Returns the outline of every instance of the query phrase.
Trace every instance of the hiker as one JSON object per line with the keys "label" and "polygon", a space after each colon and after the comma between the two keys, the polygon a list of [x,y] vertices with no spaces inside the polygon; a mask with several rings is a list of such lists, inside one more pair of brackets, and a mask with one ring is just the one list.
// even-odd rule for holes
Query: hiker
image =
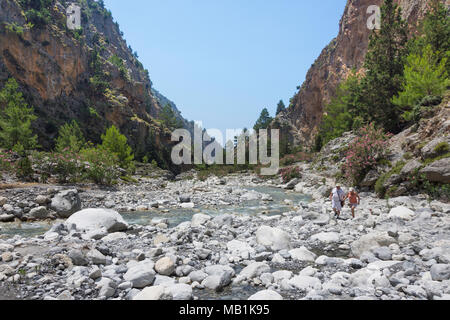
{"label": "hiker", "polygon": [[350,188],[349,192],[345,198],[344,200],[350,199],[349,200],[350,206],[352,213],[352,217],[355,218],[355,210],[360,203],[361,200],[359,195],[355,190],[354,188]]}
{"label": "hiker", "polygon": [[344,207],[345,201],[345,192],[342,190],[340,185],[336,185],[336,188],[333,189],[330,195],[330,199],[332,202],[332,207],[335,214],[335,217],[339,218],[343,205]]}

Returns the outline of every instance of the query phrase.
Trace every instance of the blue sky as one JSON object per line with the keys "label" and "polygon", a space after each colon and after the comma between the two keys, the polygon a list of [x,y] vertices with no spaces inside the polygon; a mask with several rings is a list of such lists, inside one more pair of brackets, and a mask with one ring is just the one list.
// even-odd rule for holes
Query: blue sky
{"label": "blue sky", "polygon": [[266,106],[273,117],[280,98],[288,107],[290,99],[305,79],[306,73],[321,51],[338,33],[339,21],[345,8],[346,0],[221,0],[105,0],[106,7],[111,10],[114,18],[119,24],[129,45],[138,52],[140,60],[149,71],[151,79],[156,89],[176,103],[185,119],[202,121],[205,128],[231,129],[252,128],[262,109]]}

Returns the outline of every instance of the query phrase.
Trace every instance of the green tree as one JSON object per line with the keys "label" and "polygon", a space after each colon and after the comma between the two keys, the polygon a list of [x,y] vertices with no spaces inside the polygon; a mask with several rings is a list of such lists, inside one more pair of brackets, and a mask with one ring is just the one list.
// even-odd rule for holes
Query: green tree
{"label": "green tree", "polygon": [[71,123],[67,123],[60,127],[58,137],[56,141],[56,148],[55,146],[56,151],[61,152],[67,148],[75,152],[79,152],[85,146],[86,142],[83,134],[78,124],[74,119]]}
{"label": "green tree", "polygon": [[277,106],[276,116],[277,115],[278,115],[286,110],[285,104],[284,104],[283,100],[280,100],[280,101]]}
{"label": "green tree", "polygon": [[438,57],[436,57],[431,46],[429,44],[421,55],[413,53],[408,56],[404,72],[405,76],[405,83],[403,89],[398,96],[394,97],[393,102],[398,106],[403,108],[405,112],[403,116],[407,120],[409,120],[410,111],[412,107],[426,96],[442,96],[445,91],[450,84],[450,82],[446,68],[447,59],[443,58],[438,64]]}
{"label": "green tree", "polygon": [[326,106],[325,111],[319,130],[320,139],[316,140],[315,150],[320,151],[321,147],[330,141],[341,136],[345,132],[358,128],[361,124],[359,123],[360,115],[359,105],[361,97],[361,92],[360,77],[353,73],[348,77],[348,79],[339,85],[335,96],[330,103]]}
{"label": "green tree", "polygon": [[175,113],[173,109],[170,105],[171,104],[166,104],[162,109],[160,113],[160,119],[167,128],[171,130],[182,128],[183,126],[182,121],[177,118]]}
{"label": "green tree", "polygon": [[261,113],[254,127],[254,130],[258,132],[261,129],[267,129],[272,121],[273,119],[270,115],[267,109],[268,108],[264,108]]}
{"label": "green tree", "polygon": [[7,149],[12,149],[18,151],[30,150],[37,147],[37,136],[32,133],[31,123],[37,118],[32,107],[28,107],[15,79],[10,78],[0,92],[0,142],[1,146]]}
{"label": "green tree", "polygon": [[117,156],[119,160],[120,166],[126,169],[130,168],[132,164],[134,157],[131,147],[127,143],[127,139],[114,125],[107,129],[105,134],[101,136],[102,142],[101,148]]}
{"label": "green tree", "polygon": [[397,132],[401,129],[400,122],[400,112],[397,107],[393,104],[392,99],[401,89],[403,80],[403,76],[404,62],[407,55],[407,26],[404,20],[402,20],[401,9],[391,0],[385,0],[381,8],[381,29],[373,32],[370,37],[369,46],[364,66],[366,70],[366,76],[362,82],[362,92],[363,102],[361,106],[365,120],[372,121],[381,126],[390,132]]}
{"label": "green tree", "polygon": [[[432,50],[436,55],[439,63],[443,58],[448,57],[448,52],[450,49],[450,20],[449,11],[443,3],[439,0],[431,0],[429,11],[427,13],[423,22],[422,32],[424,35],[424,39],[425,45],[431,45]],[[449,59],[447,59],[447,69],[449,66]]]}

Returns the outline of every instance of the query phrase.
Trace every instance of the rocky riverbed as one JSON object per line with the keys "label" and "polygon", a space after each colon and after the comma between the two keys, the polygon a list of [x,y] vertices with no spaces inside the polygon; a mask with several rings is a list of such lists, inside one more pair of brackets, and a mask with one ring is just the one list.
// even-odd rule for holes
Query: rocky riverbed
{"label": "rocky riverbed", "polygon": [[332,181],[310,172],[305,164],[303,178],[282,186],[279,180],[262,180],[252,175],[233,175],[220,179],[167,181],[163,178],[146,180],[134,185],[125,185],[109,190],[88,187],[34,186],[1,191],[2,217],[13,216],[14,222],[0,223],[0,299],[57,299],[61,300],[106,299],[182,299],[304,299],[311,300],[334,299],[374,299],[389,300],[412,299],[450,299],[450,204],[430,200],[421,195],[381,200],[370,193],[361,194],[363,200],[353,221],[348,208],[344,209],[342,219],[334,220],[327,197]]}

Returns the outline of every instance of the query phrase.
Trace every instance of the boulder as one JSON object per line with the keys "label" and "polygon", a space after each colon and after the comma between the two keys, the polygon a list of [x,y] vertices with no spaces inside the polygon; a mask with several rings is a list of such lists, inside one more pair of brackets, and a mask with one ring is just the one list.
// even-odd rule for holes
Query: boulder
{"label": "boulder", "polygon": [[262,290],[264,291],[260,291],[255,294],[251,296],[250,296],[248,300],[270,301],[283,300],[283,297],[279,294],[276,292],[272,290]]}
{"label": "boulder", "polygon": [[163,257],[165,258],[162,258],[156,262],[155,267],[156,272],[160,274],[161,275],[169,276],[173,274],[175,270],[175,265],[173,261],[173,260],[168,257]]}
{"label": "boulder", "polygon": [[78,194],[78,190],[72,189],[74,190],[69,190],[63,191],[55,195],[50,204],[51,209],[55,211],[60,218],[68,218],[73,214],[81,209],[81,200]]}
{"label": "boulder", "polygon": [[431,275],[433,281],[441,281],[450,280],[450,264],[436,264],[432,266],[430,271]]}
{"label": "boulder", "polygon": [[12,214],[2,214],[4,215],[0,215],[0,222],[5,223],[10,222],[14,222],[15,218],[16,217]]}
{"label": "boulder", "polygon": [[361,187],[373,187],[376,183],[380,177],[382,175],[376,170],[372,170],[368,172],[363,180],[360,184]]}
{"label": "boulder", "polygon": [[6,204],[7,202],[7,198],[2,196],[0,196],[0,206],[2,206]]}
{"label": "boulder", "polygon": [[320,290],[322,289],[322,285],[320,280],[316,278],[308,276],[297,276],[289,280],[289,284],[302,292],[308,292],[312,290]]}
{"label": "boulder", "polygon": [[193,294],[191,285],[179,283],[181,284],[174,284],[167,287],[166,287],[165,291],[165,295],[171,295],[173,300],[192,300],[193,298]]}
{"label": "boulder", "polygon": [[269,265],[263,262],[254,262],[243,269],[239,274],[239,278],[249,280],[259,276],[264,273],[270,272],[270,268]]}
{"label": "boulder", "polygon": [[400,174],[405,177],[411,176],[414,172],[422,167],[422,163],[415,159],[411,159],[413,160],[408,161],[402,169]]}
{"label": "boulder", "polygon": [[48,218],[49,214],[49,213],[46,207],[44,206],[39,206],[41,207],[34,208],[30,210],[29,215],[31,218],[38,219],[44,219]]}
{"label": "boulder", "polygon": [[450,142],[449,138],[441,137],[437,137],[424,146],[421,150],[422,157],[425,159],[430,158],[434,158],[439,155],[436,149],[437,146],[442,143],[446,143],[450,144]]}
{"label": "boulder", "polygon": [[289,251],[289,252],[291,256],[294,261],[309,262],[314,262],[317,256],[313,252],[309,251],[306,247],[302,246],[301,248],[294,249]]}
{"label": "boulder", "polygon": [[389,214],[390,217],[399,218],[405,220],[411,220],[415,217],[415,213],[411,210],[403,206],[401,206],[391,209],[390,213]]}
{"label": "boulder", "polygon": [[257,243],[267,247],[274,251],[278,251],[291,248],[291,241],[290,237],[288,233],[280,229],[267,226],[262,226],[257,230],[256,235],[256,239]]}
{"label": "boulder", "polygon": [[113,210],[105,209],[86,209],[73,214],[70,218],[66,220],[66,225],[75,224],[77,229],[87,231],[87,232],[104,228],[106,228],[108,233],[113,233],[122,231],[126,231],[128,229],[128,225],[119,213]]}
{"label": "boulder", "polygon": [[152,284],[155,278],[154,263],[150,260],[145,260],[135,264],[130,267],[123,277],[125,281],[131,282],[134,288],[144,288]]}
{"label": "boulder", "polygon": [[171,300],[172,296],[169,291],[166,292],[165,287],[161,285],[156,285],[158,286],[153,286],[145,288],[143,290],[133,297],[133,300],[146,300],[150,301],[163,300]]}
{"label": "boulder", "polygon": [[450,158],[446,158],[434,162],[429,165],[420,171],[420,173],[425,174],[427,179],[430,181],[434,182],[443,183],[450,183]]}
{"label": "boulder", "polygon": [[195,228],[198,227],[205,225],[208,221],[212,219],[213,218],[209,216],[204,214],[195,214],[192,218],[191,223],[191,227]]}
{"label": "boulder", "polygon": [[388,232],[373,232],[362,236],[358,239],[352,243],[351,248],[353,255],[358,258],[365,252],[369,251],[373,248],[384,246],[388,246],[392,244],[397,242],[397,240],[386,233]]}

